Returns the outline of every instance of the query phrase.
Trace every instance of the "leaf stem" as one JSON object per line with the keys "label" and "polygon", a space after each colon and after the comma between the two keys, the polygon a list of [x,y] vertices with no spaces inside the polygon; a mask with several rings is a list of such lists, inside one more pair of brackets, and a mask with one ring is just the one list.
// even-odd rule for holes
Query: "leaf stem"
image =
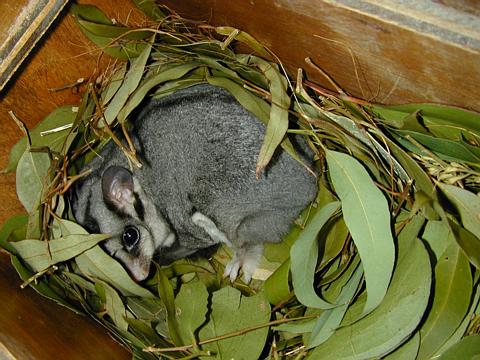
{"label": "leaf stem", "polygon": [[[271,321],[267,323],[257,325],[239,330],[219,336],[212,338],[204,340],[198,342],[197,345],[203,345],[237,336],[243,335],[250,332],[266,327],[277,325],[294,321],[303,320],[318,317],[317,313],[294,318],[282,319]],[[153,346],[143,349],[144,352],[159,353],[167,352],[184,351],[193,348],[195,344],[189,344],[189,345],[167,348],[157,348]]]}

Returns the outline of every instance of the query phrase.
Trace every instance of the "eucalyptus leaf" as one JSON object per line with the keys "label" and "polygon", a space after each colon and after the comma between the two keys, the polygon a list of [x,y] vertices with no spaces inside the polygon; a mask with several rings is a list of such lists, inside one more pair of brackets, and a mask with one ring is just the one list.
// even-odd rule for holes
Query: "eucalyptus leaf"
{"label": "eucalyptus leaf", "polygon": [[340,204],[337,202],[331,202],[320,209],[313,217],[311,221],[302,232],[292,247],[290,252],[291,262],[291,268],[293,287],[298,300],[303,304],[309,307],[324,309],[332,308],[338,305],[328,303],[317,295],[314,288],[314,279],[318,256],[318,244],[317,237],[318,233],[339,208]]}
{"label": "eucalyptus leaf", "polygon": [[415,335],[403,344],[393,352],[382,359],[386,360],[416,360],[420,343],[420,336],[418,332],[416,332]]}
{"label": "eucalyptus leaf", "polygon": [[329,224],[324,230],[326,234],[322,231],[320,235],[320,241],[323,241],[323,252],[320,264],[320,268],[327,266],[331,261],[339,255],[344,246],[349,234],[348,229],[342,217],[340,217]]}
{"label": "eucalyptus leaf", "polygon": [[456,241],[460,246],[467,256],[470,262],[478,269],[480,269],[480,242],[478,238],[472,234],[472,233],[456,223],[450,221],[450,226],[453,230],[455,234]]}
{"label": "eucalyptus leaf", "polygon": [[158,295],[165,305],[167,313],[167,322],[169,333],[174,344],[178,346],[182,344],[182,339],[180,335],[179,329],[179,325],[177,321],[176,315],[175,300],[174,295],[173,288],[163,270],[160,266],[157,266],[156,279],[157,277],[157,287]]}
{"label": "eucalyptus leaf", "polygon": [[103,295],[105,303],[105,309],[115,325],[122,331],[128,331],[128,323],[126,320],[126,310],[121,298],[114,288],[113,288],[105,282],[97,280],[95,285],[99,292]]}
{"label": "eucalyptus leaf", "polygon": [[[146,353],[142,350],[148,346],[156,346],[165,348],[171,346],[171,344],[157,334],[153,327],[151,322],[147,320],[139,319],[134,319],[127,316],[126,321],[128,324],[129,332],[133,334],[137,339],[141,339],[142,345],[140,348],[143,354],[138,357],[141,359],[146,359],[145,355]],[[155,354],[150,354],[152,358],[159,358],[153,355]]]}
{"label": "eucalyptus leaf", "polygon": [[232,80],[224,77],[210,77],[205,78],[211,85],[219,86],[229,91],[243,107],[253,114],[266,125],[268,123],[270,114],[270,107],[267,102],[252,93],[243,87],[239,84]]}
{"label": "eucalyptus leaf", "polygon": [[479,242],[480,236],[480,197],[471,192],[452,185],[450,185],[439,183],[438,185],[442,191],[455,206],[459,213],[463,224],[465,228],[476,236]]}
{"label": "eucalyptus leaf", "polygon": [[71,11],[74,16],[81,19],[101,24],[110,25],[112,24],[112,21],[100,10],[94,5],[88,5],[72,4]]}
{"label": "eucalyptus leaf", "polygon": [[122,63],[113,73],[106,88],[101,94],[102,103],[104,106],[109,103],[109,102],[117,92],[121,86],[123,82],[127,69],[127,63]]}
{"label": "eucalyptus leaf", "polygon": [[138,57],[132,60],[130,64],[130,67],[122,84],[105,110],[104,114],[104,118],[107,124],[111,124],[115,119],[127,101],[130,94],[136,90],[142,78],[145,68],[148,59],[151,51],[151,46],[149,43]]}
{"label": "eucalyptus leaf", "polygon": [[28,222],[28,216],[21,214],[13,216],[7,220],[3,223],[0,229],[0,247],[11,253],[15,254],[15,249],[10,244],[10,242],[15,241],[21,240],[25,239],[27,222]]}
{"label": "eucalyptus leaf", "polygon": [[275,65],[259,58],[255,58],[253,61],[260,69],[268,80],[271,94],[271,106],[270,113],[265,135],[258,157],[256,171],[257,177],[269,163],[276,149],[280,144],[285,136],[289,125],[288,116],[289,118],[290,98],[287,92],[287,80],[279,71]]}
{"label": "eucalyptus leaf", "polygon": [[475,294],[470,305],[470,309],[464,318],[462,322],[449,339],[445,342],[443,344],[437,351],[433,358],[437,358],[440,355],[444,353],[458,342],[460,341],[462,337],[466,334],[468,328],[473,318],[476,309],[479,304],[480,296],[480,287],[477,283],[476,287]]}
{"label": "eucalyptus leaf", "polygon": [[98,243],[110,237],[110,235],[100,234],[86,235],[71,235],[57,239],[45,241],[28,239],[10,243],[16,252],[34,271],[39,272],[44,270],[53,265],[73,258],[96,245]]}
{"label": "eucalyptus leaf", "polygon": [[146,320],[157,322],[162,322],[166,321],[166,311],[165,306],[162,301],[158,298],[127,297],[127,304],[129,311],[133,313],[136,318]]}
{"label": "eucalyptus leaf", "polygon": [[263,57],[267,59],[271,57],[269,52],[265,48],[265,47],[249,34],[243,31],[241,31],[232,27],[224,26],[216,27],[215,30],[218,34],[228,36],[235,34],[234,38],[239,41],[244,43]]}
{"label": "eucalyptus leaf", "polygon": [[71,11],[79,26],[84,35],[89,38],[92,42],[98,46],[106,53],[116,58],[123,60],[128,60],[131,58],[137,57],[141,51],[145,48],[145,44],[137,42],[130,42],[126,44],[114,44],[112,38],[96,34],[90,31],[84,26],[81,24],[114,26],[113,22],[101,11],[96,7],[92,5],[85,5],[73,4]]}
{"label": "eucalyptus leaf", "polygon": [[197,342],[195,334],[197,329],[205,322],[207,312],[208,298],[209,294],[205,286],[202,282],[198,281],[192,283],[184,284],[175,299],[175,313],[180,337],[185,345],[195,343]]}
{"label": "eucalyptus leaf", "polygon": [[108,39],[114,40],[118,38],[132,40],[141,40],[146,38],[152,35],[152,31],[138,31],[123,26],[102,24],[88,21],[80,19],[77,19],[78,24],[79,23],[80,27],[92,34],[101,37],[110,38]]}
{"label": "eucalyptus leaf", "polygon": [[64,275],[65,276],[75,284],[83,289],[92,293],[96,293],[96,289],[94,283],[77,274],[66,271],[62,271],[62,275]]}
{"label": "eucalyptus leaf", "polygon": [[156,89],[152,96],[155,99],[159,99],[172,94],[177,91],[199,84],[206,82],[204,74],[200,75],[193,72],[179,79],[169,81],[161,85]]}
{"label": "eucalyptus leaf", "polygon": [[290,259],[286,259],[282,264],[264,283],[265,294],[270,303],[274,305],[277,305],[288,299],[291,293],[289,282],[290,266]]}
{"label": "eucalyptus leaf", "polygon": [[469,263],[467,258],[456,243],[451,243],[442,255],[435,267],[435,286],[433,303],[425,322],[420,329],[421,341],[418,357],[419,360],[424,359],[429,359],[450,337],[459,326],[468,311],[471,298],[472,288],[472,280]]}
{"label": "eucalyptus leaf", "polygon": [[390,227],[390,215],[387,201],[375,185],[367,172],[358,161],[348,155],[332,151],[327,151],[326,156],[332,184],[341,200],[343,217],[361,257],[365,275],[368,297],[364,310],[363,315],[367,314],[380,304],[388,288],[395,261],[395,250]]}
{"label": "eucalyptus leaf", "polygon": [[167,81],[179,79],[189,72],[198,67],[198,63],[191,63],[176,66],[151,76],[145,81],[135,88],[133,93],[129,100],[126,103],[118,113],[118,118],[120,122],[124,122],[127,117],[141,102],[146,96],[151,89],[158,85]]}
{"label": "eucalyptus leaf", "polygon": [[[318,318],[313,318],[311,319],[294,321],[276,326],[274,329],[277,331],[287,332],[295,334],[303,334],[312,332],[312,331],[317,323]],[[323,312],[323,310],[314,309],[318,311]]]}
{"label": "eucalyptus leaf", "polygon": [[[201,341],[236,332],[240,332],[236,336],[227,338],[201,346],[203,350],[209,350],[215,353],[215,359],[231,359],[240,357],[244,359],[258,359],[264,347],[268,333],[268,326],[242,334],[240,330],[267,323],[270,317],[270,307],[263,293],[258,294],[250,297],[242,296],[239,290],[230,287],[225,287],[213,293],[211,305],[211,312],[208,323],[200,329],[199,336]],[[212,357],[200,357],[203,359],[212,359]]]}
{"label": "eucalyptus leaf", "polygon": [[153,294],[132,280],[131,278],[122,266],[115,260],[103,251],[99,246],[95,246],[75,258],[77,264],[81,273],[89,278],[103,280],[117,289],[125,296],[139,296],[147,298],[153,297]]}
{"label": "eucalyptus leaf", "polygon": [[126,61],[131,59],[136,58],[147,48],[147,44],[143,42],[136,41],[132,41],[125,43],[118,43],[120,44],[113,43],[111,38],[96,35],[90,32],[81,26],[80,28],[86,37],[87,37],[105,53],[117,59]]}
{"label": "eucalyptus leaf", "polygon": [[455,237],[452,230],[450,226],[443,221],[438,221],[434,220],[432,221],[428,221],[425,227],[422,237],[429,245],[430,248],[433,252],[437,260],[441,258],[441,257],[444,252],[451,244],[456,242]]}
{"label": "eucalyptus leaf", "polygon": [[164,19],[166,15],[162,12],[154,0],[133,0],[134,4],[143,12],[152,19],[158,21]]}
{"label": "eucalyptus leaf", "polygon": [[[64,127],[73,123],[76,116],[72,105],[66,105],[57,108],[54,110],[41,121],[40,121],[36,127],[29,131],[29,136],[34,147],[48,147],[52,151],[64,154],[67,149],[67,138],[73,136],[68,128]],[[3,170],[6,172],[15,171],[19,160],[27,149],[27,139],[24,137],[18,141],[10,151],[7,167]],[[55,130],[57,129],[65,129],[63,130]]]}
{"label": "eucalyptus leaf", "polygon": [[362,302],[357,300],[348,310],[341,327],[325,342],[313,350],[307,359],[337,360],[350,359],[367,359],[381,357],[388,354],[406,340],[418,325],[422,318],[428,303],[432,278],[428,253],[422,243],[418,241],[408,242],[408,247],[399,242],[399,260],[394,272],[390,286],[383,301],[374,311],[357,321],[352,323],[363,310],[364,306]]}
{"label": "eucalyptus leaf", "polygon": [[36,211],[41,202],[48,179],[47,177],[51,162],[47,153],[41,152],[32,152],[28,149],[26,149],[19,161],[16,172],[16,189],[18,198],[26,210],[30,213]]}
{"label": "eucalyptus leaf", "polygon": [[427,196],[435,200],[436,195],[436,191],[434,186],[430,178],[426,173],[414,159],[399,146],[394,142],[385,137],[385,140],[394,157],[397,159],[408,174],[410,178],[414,179],[414,185],[420,190]]}
{"label": "eucalyptus leaf", "polygon": [[463,359],[476,360],[480,360],[480,333],[475,335],[467,336],[461,340],[442,355],[438,360],[454,360]]}
{"label": "eucalyptus leaf", "polygon": [[[388,120],[392,121],[395,126],[403,126],[403,120],[412,114],[418,114],[422,119],[425,127],[432,133],[437,136],[441,135],[452,140],[459,140],[461,132],[471,132],[475,134],[480,134],[480,125],[479,127],[480,116],[474,112],[450,106],[446,106],[437,104],[404,104],[406,105],[385,106],[373,105],[374,110]],[[416,130],[413,128],[404,128],[407,130]]]}
{"label": "eucalyptus leaf", "polygon": [[341,323],[347,310],[355,295],[361,282],[363,274],[363,267],[357,263],[356,266],[350,267],[356,270],[352,273],[347,273],[350,277],[347,282],[342,288],[335,303],[342,304],[335,308],[326,310],[321,314],[310,335],[306,344],[307,348],[312,348],[317,346],[328,340],[329,337],[332,336]]}
{"label": "eucalyptus leaf", "polygon": [[474,163],[480,163],[480,157],[477,155],[478,149],[471,145],[458,141],[443,139],[410,131],[397,131],[397,133],[401,135],[404,140],[402,140],[402,144],[408,146],[411,150],[416,152],[420,155],[424,155],[424,151],[421,149],[417,149],[416,145],[408,145],[408,139],[404,139],[408,136],[412,138],[425,147],[444,159],[451,161],[456,161]]}

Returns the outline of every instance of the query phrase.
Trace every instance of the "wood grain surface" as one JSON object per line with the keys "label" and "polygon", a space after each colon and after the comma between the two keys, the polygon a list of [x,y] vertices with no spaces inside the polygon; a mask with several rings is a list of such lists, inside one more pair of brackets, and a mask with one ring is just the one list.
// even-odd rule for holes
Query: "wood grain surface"
{"label": "wood grain surface", "polygon": [[[400,6],[404,1],[398,0],[397,10],[389,0],[352,1],[342,0],[260,0],[238,1],[190,0],[185,1],[161,0],[185,17],[208,21],[216,25],[227,24],[247,31],[275,52],[294,75],[300,66],[307,71],[311,79],[331,89],[324,77],[306,64],[304,58],[309,57],[332,77],[344,89],[354,96],[374,102],[393,104],[409,102],[432,102],[458,106],[480,111],[478,84],[480,83],[480,48],[477,47],[480,39],[480,15],[464,12],[445,5],[442,10],[445,14],[458,13],[458,22],[446,22],[443,17],[431,15],[427,10],[441,6],[435,1],[421,1],[427,4],[427,9],[423,12],[407,4]],[[468,9],[473,1],[457,1],[457,7]],[[452,39],[447,39],[445,34],[451,35]],[[360,3],[367,3],[363,8]],[[468,45],[463,44],[471,40]]]}

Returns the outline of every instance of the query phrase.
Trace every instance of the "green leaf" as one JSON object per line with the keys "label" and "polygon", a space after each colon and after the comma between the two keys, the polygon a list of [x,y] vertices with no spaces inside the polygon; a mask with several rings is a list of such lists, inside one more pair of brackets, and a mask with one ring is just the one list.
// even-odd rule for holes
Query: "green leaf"
{"label": "green leaf", "polygon": [[127,297],[127,304],[129,309],[135,316],[135,317],[140,319],[158,322],[164,322],[166,319],[166,310],[164,305],[159,298],[151,298],[131,297]]}
{"label": "green leaf", "polygon": [[26,210],[30,213],[36,211],[42,200],[44,189],[47,184],[47,177],[50,166],[50,159],[47,153],[41,152],[31,152],[28,148],[23,154],[18,163],[16,174],[16,189],[18,198]]}
{"label": "green leaf", "polygon": [[179,324],[177,323],[176,314],[175,302],[173,288],[169,281],[168,277],[166,276],[161,267],[157,265],[157,270],[156,274],[157,280],[157,288],[158,294],[161,299],[165,305],[167,312],[167,322],[170,336],[174,343],[174,344],[178,346],[182,344],[182,339],[180,335],[179,328]]}
{"label": "green leaf", "polygon": [[117,92],[121,86],[123,82],[127,68],[127,63],[122,63],[113,73],[106,88],[102,91],[101,95],[102,103],[104,106],[109,103],[109,102]]}
{"label": "green leaf", "polygon": [[450,185],[439,183],[438,185],[442,191],[458,210],[463,224],[466,229],[472,233],[480,240],[480,197],[471,192],[452,185]]}
{"label": "green leaf", "polygon": [[[469,133],[480,134],[480,117],[478,113],[454,107],[435,104],[404,104],[406,105],[387,106],[389,107],[375,105],[374,110],[388,120],[393,121],[396,126],[402,126],[403,120],[412,114],[419,114],[423,120],[423,126],[436,136],[441,137],[448,138],[452,140],[460,140],[462,133]],[[408,130],[416,130],[413,128],[405,128]]]}
{"label": "green leaf", "polygon": [[95,6],[93,5],[86,5],[72,4],[71,11],[74,17],[85,20],[101,24],[110,25],[112,24],[112,21],[100,10]]}
{"label": "green leaf", "polygon": [[286,259],[282,264],[264,283],[265,294],[270,303],[274,305],[278,305],[289,298],[291,293],[290,288],[289,282],[290,266],[290,259]]}
{"label": "green leaf", "polygon": [[470,305],[470,308],[459,327],[455,331],[449,339],[438,349],[436,353],[433,357],[435,358],[442,354],[449,349],[459,341],[465,334],[473,318],[476,309],[479,303],[480,297],[480,288],[477,284],[475,294]]}
{"label": "green leaf", "polygon": [[100,297],[104,299],[106,312],[110,317],[115,325],[122,331],[128,331],[128,323],[126,320],[126,310],[124,305],[119,295],[114,288],[113,288],[105,282],[97,280],[95,286]]}
{"label": "green leaf", "polygon": [[426,319],[420,330],[421,342],[418,359],[429,359],[450,337],[459,326],[468,311],[471,298],[472,288],[472,280],[469,263],[467,258],[456,243],[451,243],[440,258],[435,268],[435,286],[433,302],[432,306]]}
{"label": "green leaf", "polygon": [[165,18],[166,15],[163,13],[155,2],[155,0],[133,0],[134,3],[136,7],[140,9],[143,13],[149,17],[154,20],[159,21]]}
{"label": "green leaf", "polygon": [[461,340],[442,355],[438,360],[456,360],[463,359],[476,360],[480,360],[480,334],[470,336],[466,337]]}
{"label": "green leaf", "polygon": [[348,229],[342,217],[339,218],[332,221],[331,225],[327,225],[325,229],[322,229],[326,232],[326,236],[324,238],[324,233],[322,230],[320,241],[323,246],[323,253],[322,258],[320,264],[320,268],[323,268],[339,255],[344,246],[349,234]]}
{"label": "green leaf", "polygon": [[310,335],[308,338],[307,348],[313,348],[327,341],[334,333],[342,321],[347,310],[357,291],[363,275],[363,267],[357,263],[356,266],[351,266],[351,268],[356,270],[352,273],[347,271],[346,273],[349,278],[346,284],[342,288],[335,302],[342,305],[335,308],[326,310],[321,314]]}
{"label": "green leaf", "polygon": [[436,195],[436,191],[434,186],[430,178],[426,173],[414,159],[400,147],[396,143],[392,141],[385,137],[385,140],[394,157],[397,159],[408,174],[414,181],[414,185],[420,190],[427,196],[432,198]]}
{"label": "green leaf", "polygon": [[28,220],[28,215],[16,215],[11,217],[1,225],[3,226],[0,229],[0,247],[11,253],[15,253],[15,250],[10,244],[11,241],[16,241],[25,239],[26,228]]}
{"label": "green leaf", "polygon": [[279,71],[276,65],[259,58],[256,58],[252,60],[260,69],[268,80],[272,100],[269,118],[264,139],[257,159],[256,176],[260,174],[270,161],[276,149],[282,142],[288,129],[289,123],[288,119],[289,115],[290,101],[290,97],[287,93],[287,80]]}
{"label": "green leaf", "polygon": [[80,28],[86,37],[87,37],[95,44],[99,47],[101,51],[115,58],[126,61],[137,57],[144,51],[147,46],[144,41],[130,41],[126,43],[122,43],[118,44],[112,43],[112,39],[110,38],[96,35],[88,31],[85,28],[81,27]]}
{"label": "green leaf", "polygon": [[261,56],[265,58],[271,58],[270,54],[265,48],[265,47],[249,34],[243,31],[236,29],[232,27],[224,26],[216,27],[215,30],[218,34],[227,36],[229,37],[234,35],[234,39],[244,43],[247,45]]}
{"label": "green leaf", "polygon": [[180,78],[197,67],[198,67],[198,63],[189,63],[191,64],[176,65],[171,68],[164,70],[157,74],[149,76],[146,80],[137,87],[126,104],[118,113],[118,121],[123,122],[127,117],[143,100],[151,89],[160,84],[171,80],[175,80]]}
{"label": "green leaf", "polygon": [[298,300],[303,304],[309,307],[324,309],[332,308],[336,306],[320,298],[316,293],[314,287],[314,279],[318,256],[318,244],[317,237],[318,233],[339,208],[339,202],[331,202],[326,205],[316,212],[311,221],[301,233],[297,240],[292,247],[290,252],[291,262],[291,268],[293,287]]}
{"label": "green leaf", "polygon": [[390,215],[387,201],[381,192],[375,185],[367,172],[358,161],[348,155],[332,151],[327,151],[326,156],[332,184],[341,200],[343,216],[346,224],[358,249],[364,269],[368,296],[363,313],[365,316],[382,302],[390,282],[395,260],[395,250],[390,227]]}
{"label": "green leaf", "polygon": [[389,353],[407,339],[417,327],[422,318],[428,303],[432,278],[428,253],[420,240],[405,243],[399,243],[399,259],[393,275],[391,283],[383,301],[374,311],[357,321],[352,323],[364,309],[362,296],[350,307],[340,328],[325,342],[313,350],[307,359],[337,360],[352,359],[362,359],[379,358]]}
{"label": "green leaf", "polygon": [[[213,293],[211,307],[211,312],[209,321],[204,327],[200,329],[199,336],[201,341],[228,334],[258,325],[265,324],[269,321],[270,315],[270,307],[266,298],[263,293],[248,297],[242,296],[239,291],[231,287],[225,287]],[[244,359],[258,359],[265,345],[268,333],[268,325],[259,329],[204,345],[202,346],[203,350],[210,350],[216,354],[215,359],[231,359],[240,357]],[[202,357],[202,359],[212,359],[212,357]]]}
{"label": "green leaf", "polygon": [[127,101],[130,94],[136,90],[144,73],[145,67],[151,51],[152,45],[148,44],[138,57],[132,60],[124,81],[105,110],[104,114],[104,118],[107,124],[111,124],[115,119]]}
{"label": "green leaf", "polygon": [[[61,129],[70,124],[75,120],[76,114],[73,110],[74,107],[70,105],[66,105],[57,108],[54,110],[41,121],[40,121],[36,127],[29,131],[29,135],[32,142],[32,146],[37,147],[49,147],[52,151],[64,154],[66,152],[68,143],[67,139],[75,135],[71,134],[69,129],[53,131],[51,130]],[[24,137],[18,141],[11,150],[9,155],[8,166],[2,171],[6,172],[15,171],[19,160],[27,149],[27,139]]]}
{"label": "green leaf", "polygon": [[153,294],[146,289],[134,282],[122,266],[110,256],[103,251],[99,246],[96,246],[77,256],[75,260],[81,273],[89,278],[103,280],[121,292],[124,296],[139,296],[149,298],[153,297]]}
{"label": "green leaf", "polygon": [[85,290],[95,294],[97,292],[95,288],[95,284],[94,283],[75,273],[73,273],[66,271],[62,271],[62,275],[64,275],[65,276],[75,284]]}
{"label": "green leaf", "polygon": [[382,359],[387,360],[416,360],[420,343],[420,336],[417,331],[414,336],[407,341],[394,351]]}
{"label": "green leaf", "polygon": [[[313,318],[311,319],[305,320],[301,320],[282,324],[274,328],[277,331],[281,331],[296,334],[303,334],[311,332],[315,326],[318,320],[317,318]],[[320,312],[323,310],[313,309]],[[310,309],[312,308],[308,308],[306,309]]]}
{"label": "green leaf", "polygon": [[478,269],[480,269],[480,240],[472,234],[472,233],[461,226],[453,222],[450,222],[450,227],[454,230],[456,240],[459,245],[465,253],[471,263]]}
{"label": "green leaf", "polygon": [[[71,11],[84,35],[90,39],[94,43],[102,49],[105,53],[122,60],[128,60],[131,58],[137,57],[143,49],[147,46],[143,43],[136,41],[125,43],[113,43],[114,38],[106,36],[100,29],[102,25],[107,27],[107,33],[112,35],[112,31],[129,31],[119,26],[115,26],[109,18],[95,6],[89,5],[80,5],[74,4],[71,9]],[[138,36],[132,33],[133,37]]]}
{"label": "green leaf", "polygon": [[44,270],[53,265],[70,259],[93,247],[98,243],[110,237],[108,234],[91,234],[87,235],[71,235],[56,239],[45,241],[28,239],[10,243],[17,253],[34,271],[39,272]]}
{"label": "green leaf", "polygon": [[145,357],[146,352],[143,351],[146,347],[154,345],[155,346],[164,348],[171,347],[171,343],[168,342],[163,338],[158,335],[152,326],[152,324],[150,321],[139,319],[135,319],[128,317],[126,319],[129,329],[129,333],[134,335],[136,339],[142,341],[142,344],[138,346],[142,354],[137,358],[141,360],[154,359],[158,359],[154,354],[150,354],[149,353],[150,357]]}
{"label": "green leaf", "polygon": [[209,294],[205,286],[202,282],[199,281],[183,285],[180,289],[180,291],[175,299],[175,313],[180,337],[185,345],[192,344],[197,342],[195,334],[196,330],[205,322],[205,317],[207,312],[208,298]]}
{"label": "green leaf", "polygon": [[465,252],[472,263],[478,268],[480,268],[480,200],[479,196],[465,190],[452,185],[440,184],[437,186],[439,186],[442,191],[453,204],[456,208],[460,216],[464,229],[452,222],[451,225],[455,232],[457,242]]}
{"label": "green leaf", "polygon": [[422,237],[429,245],[434,254],[436,259],[440,259],[444,252],[451,244],[456,242],[455,237],[452,230],[450,226],[443,221],[432,220],[434,221],[428,221],[425,227]]}
{"label": "green leaf", "polygon": [[239,84],[234,81],[224,77],[215,77],[209,76],[205,79],[212,85],[218,86],[223,88],[230,92],[241,105],[247,110],[253,114],[261,121],[266,125],[269,121],[270,107],[267,102],[252,93]]}
{"label": "green leaf", "polygon": [[155,99],[159,99],[172,94],[177,91],[199,84],[206,82],[204,73],[201,75],[194,71],[191,73],[179,79],[169,81],[161,85],[157,88],[152,96]]}
{"label": "green leaf", "polygon": [[401,143],[408,147],[412,150],[420,154],[424,153],[423,149],[419,149],[414,145],[406,144],[410,141],[405,137],[411,137],[428,149],[429,149],[444,159],[452,161],[463,161],[471,163],[480,163],[480,157],[477,156],[478,148],[466,143],[463,143],[458,140],[454,141],[454,140],[443,139],[410,131],[397,131],[396,133],[400,135],[401,139]]}
{"label": "green leaf", "polygon": [[86,31],[96,36],[101,37],[107,38],[111,41],[121,37],[122,40],[142,40],[154,34],[150,31],[131,31],[135,29],[117,25],[113,25],[101,24],[80,19],[77,19],[77,21],[81,27]]}

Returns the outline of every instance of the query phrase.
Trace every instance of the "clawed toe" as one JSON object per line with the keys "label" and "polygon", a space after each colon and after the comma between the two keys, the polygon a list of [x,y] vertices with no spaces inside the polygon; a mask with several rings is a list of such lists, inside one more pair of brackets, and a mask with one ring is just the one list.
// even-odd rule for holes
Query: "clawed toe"
{"label": "clawed toe", "polygon": [[229,277],[230,281],[233,283],[238,276],[241,268],[243,275],[243,279],[246,284],[250,282],[260,260],[263,249],[263,245],[259,244],[258,244],[244,248],[237,249],[233,258],[227,265],[224,272],[224,278]]}
{"label": "clawed toe", "polygon": [[225,278],[229,278],[231,282],[234,282],[236,278],[237,278],[241,267],[241,263],[239,259],[235,257],[226,265],[224,273],[223,276]]}

